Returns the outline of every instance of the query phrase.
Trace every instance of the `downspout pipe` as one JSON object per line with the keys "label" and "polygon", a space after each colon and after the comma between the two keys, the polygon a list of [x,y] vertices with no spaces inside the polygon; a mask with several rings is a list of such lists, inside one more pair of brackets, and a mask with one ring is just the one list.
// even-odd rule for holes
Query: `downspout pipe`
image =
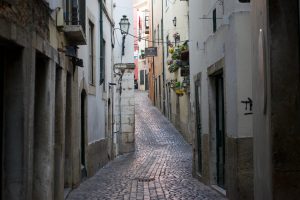
{"label": "downspout pipe", "polygon": [[[151,78],[152,78],[153,92],[154,96],[153,94],[153,102],[155,106],[156,104],[156,94],[155,79],[152,77],[155,77],[155,66],[154,62],[155,62],[154,56],[153,55],[152,64],[153,70],[152,72],[153,74]],[[151,4],[151,13],[152,17],[151,15],[152,21],[151,19],[152,25],[151,31],[152,33],[152,46],[154,46],[155,38],[154,33],[153,35],[154,23],[153,8],[154,2],[153,4],[153,0],[151,2],[152,6]]]}
{"label": "downspout pipe", "polygon": [[162,1],[162,18],[161,23],[162,39],[162,55],[163,63],[162,61],[163,67],[163,75],[162,73],[163,77],[163,114],[166,115],[165,96],[166,98],[165,92],[166,94],[165,89],[165,77],[166,79],[165,74],[165,54],[164,33],[164,1]]}
{"label": "downspout pipe", "polygon": [[[99,11],[100,9],[99,16],[99,26],[100,30],[99,30],[100,32],[99,37],[100,43],[99,41],[100,45],[100,60],[104,59],[102,58],[103,54],[102,49],[103,51],[103,4],[102,0],[98,0],[99,2]],[[102,83],[102,73],[101,68],[102,66],[100,66],[100,68],[99,72],[100,74],[99,79],[101,85]],[[100,65],[103,63],[101,62],[100,62]]]}

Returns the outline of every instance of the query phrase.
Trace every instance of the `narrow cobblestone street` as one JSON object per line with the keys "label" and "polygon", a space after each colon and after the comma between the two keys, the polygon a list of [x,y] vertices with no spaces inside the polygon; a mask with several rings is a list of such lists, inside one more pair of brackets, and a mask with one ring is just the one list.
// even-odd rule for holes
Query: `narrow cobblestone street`
{"label": "narrow cobblestone street", "polygon": [[133,154],[127,154],[116,159],[103,168],[94,176],[85,181],[76,189],[69,194],[68,200],[125,199],[198,199],[204,200],[225,199],[218,193],[192,177],[192,150],[190,145],[185,142],[183,138],[169,121],[154,107],[151,104],[147,97],[147,93],[140,92],[136,92],[135,100],[136,108],[136,152]]}

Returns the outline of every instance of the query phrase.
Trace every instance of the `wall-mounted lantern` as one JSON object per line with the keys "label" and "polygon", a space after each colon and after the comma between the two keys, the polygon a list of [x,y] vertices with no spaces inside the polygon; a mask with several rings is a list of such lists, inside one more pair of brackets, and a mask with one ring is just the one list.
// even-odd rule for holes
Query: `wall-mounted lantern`
{"label": "wall-mounted lantern", "polygon": [[121,34],[123,35],[122,40],[122,57],[125,53],[124,54],[125,45],[125,40],[126,36],[128,33],[130,25],[129,20],[126,15],[123,15],[123,16],[120,21],[119,25],[120,25]]}

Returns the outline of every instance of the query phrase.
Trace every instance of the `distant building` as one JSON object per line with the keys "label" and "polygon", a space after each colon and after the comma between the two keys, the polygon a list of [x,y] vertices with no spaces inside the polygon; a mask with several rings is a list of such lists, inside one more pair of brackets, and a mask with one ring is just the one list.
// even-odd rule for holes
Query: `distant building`
{"label": "distant building", "polygon": [[190,110],[190,89],[189,82],[190,84],[189,63],[189,46],[188,19],[189,15],[188,8],[188,1],[165,1],[163,4],[163,25],[162,30],[163,34],[162,38],[164,43],[162,43],[164,49],[163,64],[165,76],[164,90],[165,96],[164,100],[165,114],[175,126],[183,135],[186,140],[190,143],[192,142],[192,133],[189,128],[191,119]]}
{"label": "distant building", "polygon": [[134,5],[135,19],[135,25],[134,23],[135,29],[135,52],[136,56],[135,59],[136,71],[135,76],[138,81],[137,82],[139,91],[140,90],[148,90],[149,88],[149,71],[146,57],[145,52],[145,48],[149,47],[148,46],[149,40],[149,32],[150,26],[149,22],[150,12],[149,8],[150,8],[148,0],[142,0],[140,1],[136,1],[138,2]]}

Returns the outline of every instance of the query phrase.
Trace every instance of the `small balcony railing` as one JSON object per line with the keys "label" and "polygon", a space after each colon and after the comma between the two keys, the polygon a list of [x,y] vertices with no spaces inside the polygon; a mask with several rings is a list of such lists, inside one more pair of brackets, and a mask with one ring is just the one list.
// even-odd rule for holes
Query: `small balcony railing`
{"label": "small balcony railing", "polygon": [[83,20],[81,21],[79,17],[79,15],[78,8],[74,7],[76,8],[72,8],[72,13],[66,12],[64,14],[64,20],[65,24],[62,29],[70,45],[86,45],[85,27],[85,24]]}

